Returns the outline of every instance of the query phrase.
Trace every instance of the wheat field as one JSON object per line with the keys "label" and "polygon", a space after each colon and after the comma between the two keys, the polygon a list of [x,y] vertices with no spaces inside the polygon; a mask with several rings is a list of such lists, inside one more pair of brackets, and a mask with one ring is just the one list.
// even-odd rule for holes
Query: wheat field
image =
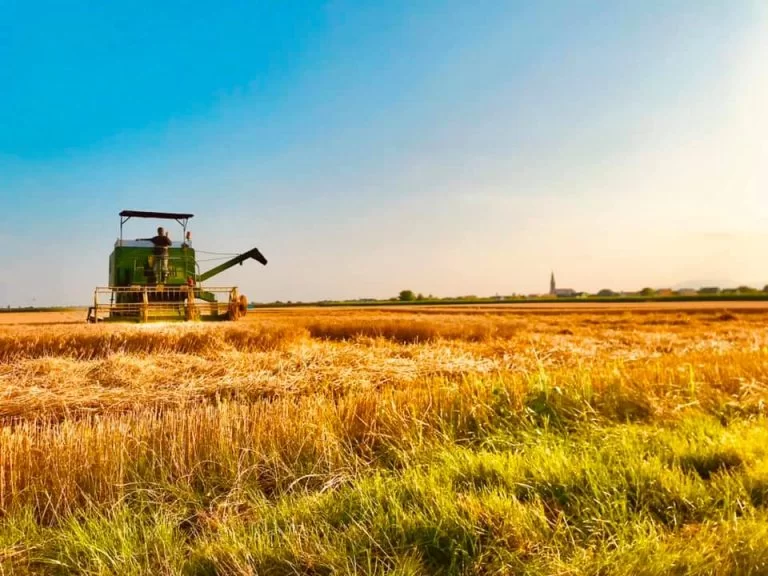
{"label": "wheat field", "polygon": [[9,315],[0,325],[0,574],[543,574],[768,574],[768,331],[768,310],[758,306],[724,309],[720,306],[516,309],[504,307],[448,308],[262,310],[235,324],[83,325],[76,316]]}

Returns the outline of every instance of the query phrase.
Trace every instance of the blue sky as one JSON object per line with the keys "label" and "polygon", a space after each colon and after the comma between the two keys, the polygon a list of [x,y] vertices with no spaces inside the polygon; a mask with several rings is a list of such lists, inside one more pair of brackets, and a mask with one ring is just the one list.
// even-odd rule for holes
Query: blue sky
{"label": "blue sky", "polygon": [[[95,285],[103,285],[121,209],[191,211],[195,246],[213,251],[237,251],[259,245],[271,264],[236,267],[219,281],[239,285],[252,300],[391,297],[403,288],[441,295],[544,292],[552,268],[561,284],[589,290],[671,285],[689,281],[768,282],[768,21],[763,1],[587,2],[224,2],[40,3],[0,0],[0,262],[0,305],[85,303]],[[152,223],[130,222],[127,236],[147,236]]]}

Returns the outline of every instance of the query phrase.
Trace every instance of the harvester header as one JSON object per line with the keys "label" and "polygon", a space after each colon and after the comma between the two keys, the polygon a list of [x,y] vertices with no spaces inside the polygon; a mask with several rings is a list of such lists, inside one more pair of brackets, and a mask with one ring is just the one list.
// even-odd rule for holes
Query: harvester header
{"label": "harvester header", "polygon": [[[205,272],[201,272],[191,240],[191,233],[187,230],[188,222],[195,215],[187,213],[123,210],[120,214],[120,233],[109,260],[109,286],[95,289],[93,306],[89,309],[88,321],[119,320],[147,321],[154,319],[168,320],[175,319],[223,319],[236,320],[247,312],[247,299],[234,287],[203,287],[204,282],[226,270],[249,259],[253,259],[266,266],[267,260],[256,247],[235,256]],[[174,220],[182,227],[181,240],[175,242],[163,227],[158,227],[155,236],[130,240],[124,238],[123,227],[131,218]],[[218,300],[216,296],[225,297],[227,302]]]}

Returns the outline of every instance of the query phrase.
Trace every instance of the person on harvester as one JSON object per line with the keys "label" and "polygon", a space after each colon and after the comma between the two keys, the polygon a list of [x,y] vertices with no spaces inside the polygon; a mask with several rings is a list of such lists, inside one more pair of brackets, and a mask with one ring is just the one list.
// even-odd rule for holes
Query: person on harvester
{"label": "person on harvester", "polygon": [[150,239],[154,246],[153,252],[156,257],[155,266],[157,276],[163,281],[168,277],[168,266],[169,252],[168,248],[173,244],[163,227],[158,227],[157,231],[157,235]]}

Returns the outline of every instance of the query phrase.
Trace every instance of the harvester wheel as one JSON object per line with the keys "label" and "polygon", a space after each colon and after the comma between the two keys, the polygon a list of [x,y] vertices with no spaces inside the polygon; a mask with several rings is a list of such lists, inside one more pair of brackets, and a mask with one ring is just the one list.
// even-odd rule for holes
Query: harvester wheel
{"label": "harvester wheel", "polygon": [[239,302],[239,298],[237,294],[237,290],[233,289],[230,294],[229,301],[227,307],[227,319],[231,321],[237,321],[240,316]]}
{"label": "harvester wheel", "polygon": [[247,312],[248,305],[248,301],[246,296],[244,295],[240,295],[239,300],[239,312],[241,316],[245,316]]}

